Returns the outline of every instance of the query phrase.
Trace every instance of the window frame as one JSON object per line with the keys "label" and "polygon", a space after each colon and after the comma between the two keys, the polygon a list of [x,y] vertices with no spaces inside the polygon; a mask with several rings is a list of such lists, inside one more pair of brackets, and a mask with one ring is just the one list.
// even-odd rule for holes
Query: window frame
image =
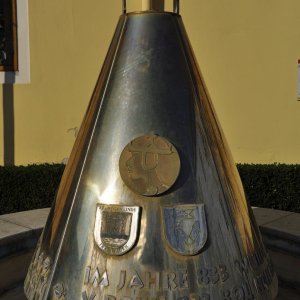
{"label": "window frame", "polygon": [[18,42],[17,31],[17,4],[16,0],[8,0],[10,1],[9,5],[11,5],[9,13],[12,15],[8,16],[4,16],[4,22],[6,22],[5,26],[6,25],[10,26],[10,28],[5,30],[9,31],[8,35],[11,40],[10,43],[11,47],[10,52],[12,52],[12,57],[11,61],[8,65],[4,64],[0,64],[0,72],[11,71],[18,71],[18,45],[17,40]]}
{"label": "window frame", "polygon": [[18,63],[18,71],[4,71],[0,72],[0,84],[30,84],[30,51],[29,28],[29,0],[16,0],[17,32],[17,36],[16,34],[18,49],[18,57],[17,55]]}

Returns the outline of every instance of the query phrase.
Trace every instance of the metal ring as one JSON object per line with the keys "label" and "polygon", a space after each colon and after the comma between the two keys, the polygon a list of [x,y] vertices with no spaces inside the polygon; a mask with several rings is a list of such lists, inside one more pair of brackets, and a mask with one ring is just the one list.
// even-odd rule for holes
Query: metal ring
{"label": "metal ring", "polygon": [[177,14],[180,14],[180,1],[178,0],[173,0],[173,12]]}
{"label": "metal ring", "polygon": [[122,13],[125,14],[126,14],[127,10],[127,4],[126,0],[122,0]]}
{"label": "metal ring", "polygon": [[[180,0],[173,0],[173,12],[177,14],[180,14]],[[126,0],[122,0],[122,13],[125,14],[126,14],[127,10],[127,2]]]}

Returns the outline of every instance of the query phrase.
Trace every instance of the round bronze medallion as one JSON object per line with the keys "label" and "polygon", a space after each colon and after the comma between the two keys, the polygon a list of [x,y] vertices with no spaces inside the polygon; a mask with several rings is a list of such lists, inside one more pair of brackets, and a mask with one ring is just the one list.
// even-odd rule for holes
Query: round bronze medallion
{"label": "round bronze medallion", "polygon": [[161,194],[171,188],[175,182],[179,174],[180,168],[180,159],[176,148],[167,139],[154,135],[145,135],[132,140],[123,150],[120,157],[119,165],[121,177],[127,186],[136,193],[146,196],[153,196]]}

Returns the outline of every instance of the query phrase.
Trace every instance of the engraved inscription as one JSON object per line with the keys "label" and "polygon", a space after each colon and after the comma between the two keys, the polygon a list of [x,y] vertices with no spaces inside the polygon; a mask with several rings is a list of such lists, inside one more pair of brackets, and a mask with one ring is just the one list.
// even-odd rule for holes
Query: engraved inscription
{"label": "engraved inscription", "polygon": [[267,290],[268,290],[268,288],[271,284],[273,280],[274,276],[274,271],[272,263],[269,261],[266,268],[262,271],[263,272],[253,279],[256,289],[261,293]]}
{"label": "engraved inscription", "polygon": [[53,290],[55,296],[59,299],[63,299],[65,296],[65,289],[63,283],[56,283],[58,284],[54,285]]}
{"label": "engraved inscription", "polygon": [[243,285],[234,287],[230,290],[227,289],[222,292],[223,298],[223,300],[254,300],[254,297],[249,288],[246,284]]}
{"label": "engraved inscription", "polygon": [[120,173],[121,177],[126,185],[134,192],[146,196],[153,196],[161,194],[171,188],[175,182],[179,174],[180,168],[180,159],[177,151],[173,145],[166,139],[155,135],[145,135],[135,139],[128,144],[121,153],[119,165]]}
{"label": "engraved inscription", "polygon": [[142,281],[138,275],[136,274],[134,275],[133,275],[130,281],[130,285],[129,283],[130,288],[136,287],[141,288],[145,285],[143,283]]}
{"label": "engraved inscription", "polygon": [[[104,295],[104,300],[168,300],[169,298],[164,296],[152,297],[138,297],[134,296],[134,298],[132,297],[126,296],[118,298],[116,296],[110,295],[106,294],[108,295]],[[185,296],[180,296],[173,299],[177,300],[211,300],[211,298],[209,294],[208,293],[204,293],[200,295],[193,294]]]}
{"label": "engraved inscription", "polygon": [[188,275],[187,271],[182,271],[184,272],[178,272],[179,287],[184,289],[185,288],[187,289],[189,287],[188,282]]}
{"label": "engraved inscription", "polygon": [[190,300],[210,300],[211,298],[209,294],[207,293],[203,293],[200,295],[192,295],[190,296]]}
{"label": "engraved inscription", "polygon": [[91,283],[90,284],[95,287],[100,286],[109,286],[109,282],[107,273],[106,269],[104,272],[100,273],[98,268],[97,267],[94,273],[91,273],[91,268],[89,267],[86,268],[85,280],[85,284]]}
{"label": "engraved inscription", "polygon": [[24,285],[24,289],[26,296],[30,299],[34,299],[38,300],[43,299],[46,289],[48,285],[48,278],[51,266],[50,258],[46,256],[42,251],[40,254],[40,248],[38,247],[28,271],[28,273]]}
{"label": "engraved inscription", "polygon": [[160,276],[159,272],[155,272],[153,275],[151,272],[147,272],[145,273],[146,281],[145,288],[147,289],[151,289],[153,288],[155,290],[159,290]]}
{"label": "engraved inscription", "polygon": [[175,281],[176,277],[176,274],[172,272],[170,273],[166,273],[164,277],[163,275],[163,289],[166,290],[172,290],[176,289],[177,285]]}
{"label": "engraved inscription", "polygon": [[268,257],[265,251],[261,248],[252,255],[250,256],[243,257],[242,261],[236,260],[235,263],[236,266],[242,274],[244,272],[246,271],[250,268],[253,270],[257,269],[259,266],[263,265],[266,261],[266,257]]}
{"label": "engraved inscription", "polygon": [[94,290],[93,289],[89,295],[87,292],[88,291],[83,291],[82,294],[82,299],[85,300],[93,300],[96,296],[96,294]]}
{"label": "engraved inscription", "polygon": [[121,255],[129,251],[134,245],[136,241],[139,222],[139,218],[140,208],[136,206],[107,205],[106,205],[97,205],[96,218],[94,232],[94,237],[97,244],[101,250],[107,254],[114,255]]}
{"label": "engraved inscription", "polygon": [[90,278],[91,268],[89,265],[87,268],[86,266],[85,276],[84,280],[84,284],[88,284],[90,279],[88,278]]}
{"label": "engraved inscription", "polygon": [[95,270],[94,270],[89,266],[87,266],[85,271],[84,284],[86,287],[86,289],[82,291],[82,299],[85,300],[92,300],[96,297],[97,291],[99,288],[109,286],[109,281],[107,271],[105,270],[101,272],[99,270],[97,266]]}
{"label": "engraved inscription", "polygon": [[119,290],[123,288],[125,283],[126,275],[126,271],[122,270],[120,273],[119,284],[118,282],[117,289]]}
{"label": "engraved inscription", "polygon": [[213,285],[218,283],[219,282],[224,282],[229,278],[229,274],[227,272],[226,266],[224,265],[219,265],[218,267],[214,267],[210,268],[200,267],[198,271],[198,281],[199,285],[207,285],[211,284]]}
{"label": "engraved inscription", "polygon": [[[111,274],[99,267],[91,268],[90,266],[86,267],[84,281],[84,287],[82,293],[82,300],[95,300],[101,297],[110,300],[114,299],[118,300],[125,299],[130,299],[130,297],[124,297],[124,293],[130,289],[135,296],[134,300],[143,299],[138,297],[139,290],[142,290],[144,294],[155,290],[158,294],[156,299],[164,299],[164,296],[160,295],[160,293],[172,292],[178,292],[181,296],[184,292],[184,298],[178,298],[178,299],[201,300],[210,300],[211,297],[209,293],[210,285],[214,285],[225,282],[229,277],[226,265],[220,264],[215,267],[199,267],[193,275],[188,273],[187,269],[179,269],[175,271],[149,272],[151,271],[140,272],[133,270],[121,270],[118,276],[115,274]],[[197,281],[199,286],[198,289],[199,293],[195,294],[189,294],[190,282]],[[109,286],[116,291],[122,296],[118,296],[107,293],[105,293],[105,288]],[[228,292],[237,294],[238,295],[244,293],[238,289],[237,291],[233,290]],[[243,286],[245,296],[248,290],[250,290]],[[109,276],[113,276],[112,282],[110,282]],[[227,293],[226,289],[222,295]]]}
{"label": "engraved inscription", "polygon": [[249,272],[253,272],[257,275],[254,277],[252,277],[253,283],[255,287],[258,294],[261,294],[269,289],[269,287],[273,281],[275,275],[273,267],[269,257],[266,258],[265,254],[262,250],[255,253],[254,255],[245,257],[241,260],[236,260],[235,265],[237,269],[243,276],[247,276]]}
{"label": "engraved inscription", "polygon": [[110,295],[105,295],[104,298],[104,300],[115,300],[116,298],[114,296]]}
{"label": "engraved inscription", "polygon": [[[187,270],[182,270],[175,272],[145,272],[142,276],[137,272],[133,271],[129,272],[122,270],[119,275],[119,278],[114,278],[116,279],[113,283],[117,290],[122,290],[125,286],[134,289],[157,290],[173,291],[177,289],[189,289],[188,279],[188,275]],[[94,295],[92,293],[88,294],[87,290],[92,288],[95,292],[99,287],[106,287],[110,285],[108,274],[106,270],[102,271],[97,267],[93,270],[89,265],[85,271],[84,286],[88,289],[83,291],[84,296],[83,297],[88,299]]]}
{"label": "engraved inscription", "polygon": [[[130,288],[136,292],[141,289],[145,291],[181,291],[188,290],[190,286],[189,282],[196,280],[201,291],[209,285],[214,285],[220,282],[223,283],[229,278],[226,265],[221,264],[216,267],[207,268],[203,267],[199,267],[195,275],[189,275],[186,269],[180,269],[176,271],[151,272],[147,271],[142,273],[132,270],[121,270],[118,276],[114,275],[114,279],[112,283],[110,283],[108,271],[102,270],[98,267],[92,269],[90,266],[86,267],[84,281],[84,289],[82,293],[83,299],[92,299],[98,295],[99,286],[101,289],[111,285],[116,291],[120,292],[124,289]],[[196,299],[209,299],[204,292],[203,295],[197,295]],[[114,295],[107,295],[107,297],[114,297]],[[192,297],[190,294],[188,297]]]}
{"label": "engraved inscription", "polygon": [[156,272],[157,273],[145,272],[143,279],[137,272],[135,274],[127,278],[126,271],[122,270],[120,274],[117,286],[117,289],[120,290],[125,286],[129,286],[131,288],[135,287],[140,288],[160,290],[160,289],[165,290],[169,290],[171,291],[177,288],[182,289],[186,289],[189,287],[188,282],[188,278],[187,271],[167,272],[160,272],[162,273]]}

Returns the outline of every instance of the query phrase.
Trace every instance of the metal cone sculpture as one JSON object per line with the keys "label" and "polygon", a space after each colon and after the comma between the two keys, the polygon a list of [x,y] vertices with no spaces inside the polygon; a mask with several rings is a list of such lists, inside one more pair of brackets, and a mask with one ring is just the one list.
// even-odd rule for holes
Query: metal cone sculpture
{"label": "metal cone sculpture", "polygon": [[142,13],[125,13],[121,16],[94,92],[61,182],[58,193],[28,272],[25,284],[25,293],[28,299],[113,300],[179,299],[208,300],[227,300],[274,299],[277,293],[277,280],[243,191],[240,179],[218,122],[186,34],[180,15],[176,13],[147,11]]}

